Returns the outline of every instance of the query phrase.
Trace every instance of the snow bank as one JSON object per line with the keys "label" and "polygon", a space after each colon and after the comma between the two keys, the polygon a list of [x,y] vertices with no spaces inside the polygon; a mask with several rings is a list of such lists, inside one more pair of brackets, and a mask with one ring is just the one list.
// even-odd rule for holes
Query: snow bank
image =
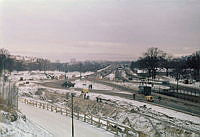
{"label": "snow bank", "polygon": [[[4,120],[2,120],[2,116],[0,120],[5,122],[0,122],[0,136],[3,137],[37,137],[53,137],[53,135],[41,127],[30,121],[31,120],[26,119],[26,117],[21,114],[19,114],[18,119],[16,121],[12,122],[10,122],[4,118]],[[1,111],[1,115],[5,115],[8,113]]]}

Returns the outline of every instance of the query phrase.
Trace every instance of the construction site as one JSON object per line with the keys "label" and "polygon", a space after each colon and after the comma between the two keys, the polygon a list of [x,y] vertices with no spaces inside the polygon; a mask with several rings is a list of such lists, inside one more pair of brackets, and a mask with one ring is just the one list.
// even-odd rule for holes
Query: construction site
{"label": "construction site", "polygon": [[[72,102],[71,93],[74,94],[73,106],[75,115],[82,115],[83,121],[90,124],[95,122],[91,122],[91,117],[94,119],[99,119],[103,121],[100,127],[118,136],[127,136],[150,137],[166,137],[170,136],[177,137],[181,136],[186,137],[198,137],[199,135],[200,126],[198,114],[199,108],[197,104],[193,102],[184,102],[185,107],[180,99],[180,101],[172,97],[156,93],[153,93],[148,96],[153,96],[154,101],[147,100],[143,94],[135,92],[139,90],[139,85],[132,84],[132,87],[125,86],[117,82],[108,82],[108,80],[98,80],[98,79],[91,81],[94,74],[90,74],[81,80],[79,76],[71,79],[71,83],[74,83],[72,88],[67,88],[62,85],[66,80],[50,80],[35,81],[28,83],[23,81],[19,82],[19,94],[22,99],[26,99],[31,102],[38,101],[44,103],[45,106],[52,106],[59,109],[54,111],[65,116],[68,110],[71,115],[71,110]],[[110,123],[108,129],[102,125],[108,121]],[[189,108],[193,108],[195,111],[187,112]],[[126,130],[126,126],[130,134],[126,134]],[[88,120],[84,120],[84,116],[85,114]],[[177,109],[180,105],[182,108]],[[196,111],[197,113],[193,115]],[[97,124],[98,128],[99,124]]]}

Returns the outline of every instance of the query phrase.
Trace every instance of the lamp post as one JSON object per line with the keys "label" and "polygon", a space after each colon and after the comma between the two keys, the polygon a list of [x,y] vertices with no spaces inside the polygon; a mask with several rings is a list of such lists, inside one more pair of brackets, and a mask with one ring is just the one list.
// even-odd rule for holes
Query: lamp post
{"label": "lamp post", "polygon": [[82,63],[80,63],[80,81],[82,76],[81,75],[82,67]]}
{"label": "lamp post", "polygon": [[72,115],[72,137],[74,137],[74,125],[73,112],[73,97],[76,95],[73,93],[71,93],[71,98],[72,108],[71,109],[72,113],[71,111]]}

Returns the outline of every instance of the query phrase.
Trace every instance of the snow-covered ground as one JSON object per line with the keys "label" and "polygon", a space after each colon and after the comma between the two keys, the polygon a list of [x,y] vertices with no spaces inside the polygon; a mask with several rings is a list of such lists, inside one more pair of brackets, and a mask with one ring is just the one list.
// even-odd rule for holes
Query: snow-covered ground
{"label": "snow-covered ground", "polygon": [[[196,131],[200,133],[200,118],[183,113],[173,110],[146,103],[126,99],[119,97],[112,96],[93,93],[89,93],[90,99],[92,100],[96,100],[96,97],[100,96],[105,99],[109,100],[114,103],[121,107],[128,109],[129,112],[121,112],[115,115],[117,116],[119,121],[123,122],[127,118],[134,124],[134,128],[138,130],[146,133],[153,137],[155,133],[152,133],[152,125],[156,125],[160,133],[164,133],[165,136],[171,136],[166,129],[166,124],[172,127],[177,127],[185,130],[192,131]],[[57,136],[61,136],[65,134],[70,136],[71,130],[67,125],[70,125],[70,118],[40,109],[37,109],[30,106],[26,106],[25,104],[20,104],[22,112],[32,119],[32,120]],[[62,93],[73,92],[77,94],[75,95],[80,95],[80,91],[76,91],[69,89],[70,90],[60,89],[56,89],[37,85],[37,84],[32,83],[30,84],[19,85],[19,94],[32,92],[33,98],[38,99],[38,97],[33,95],[38,89],[42,88],[50,92],[57,93]],[[91,135],[96,136],[100,136],[105,137],[113,135],[104,131],[88,125],[82,122],[76,121],[76,127],[75,131],[82,136],[86,133],[90,134],[88,130],[82,127],[85,127],[96,132],[91,131]],[[110,90],[114,92],[116,91],[111,87],[87,81],[81,80],[75,80],[75,88],[87,88],[91,84],[93,85],[93,89],[102,90]],[[123,85],[124,84],[128,87],[133,88],[137,88],[139,84],[128,83],[117,83]],[[61,126],[60,133],[57,129],[59,124],[59,122]],[[128,113],[132,110],[136,111],[138,113]],[[57,122],[51,119],[52,117],[56,120],[61,121]],[[191,134],[195,137],[199,137],[195,134]],[[57,103],[61,105],[64,103],[62,102]],[[48,125],[49,120],[52,121]],[[81,128],[80,132],[77,131]],[[94,134],[98,132],[98,135]],[[89,135],[86,137],[90,137]],[[124,91],[119,91],[122,92]]]}
{"label": "snow-covered ground", "polygon": [[138,88],[140,84],[138,83],[122,82],[110,82],[112,83],[123,86],[134,89],[138,89]]}
{"label": "snow-covered ground", "polygon": [[[70,78],[75,77],[79,77],[80,75],[80,72],[68,72],[68,73],[56,71],[30,71],[32,72],[28,71],[21,71],[17,72],[12,72],[10,78],[11,79],[13,80],[11,81],[19,81],[21,77],[22,79],[23,77],[23,80],[27,81],[32,80],[30,81],[37,80],[44,80],[51,79],[45,75],[47,74],[51,76],[53,76],[58,79],[63,78],[64,78],[65,74],[66,76],[66,77]],[[85,73],[81,73],[81,76],[84,77],[92,74],[95,72],[83,72]]]}
{"label": "snow-covered ground", "polygon": [[[200,89],[200,82],[195,82],[191,84],[185,84],[180,81],[179,80],[179,85],[186,86],[187,87],[191,87],[195,88]],[[170,77],[162,76],[164,77],[159,79],[162,80],[167,80],[171,83],[176,84],[177,82],[174,78]]]}
{"label": "snow-covered ground", "polygon": [[[54,137],[71,137],[71,118],[63,115],[45,110],[36,108],[29,105],[23,104],[24,103],[19,103],[19,107],[23,114],[24,114],[30,119],[47,130],[52,133]],[[86,123],[76,120],[74,120],[75,133],[75,137],[114,137],[114,135],[102,129],[97,128]]]}
{"label": "snow-covered ground", "polygon": [[104,78],[108,78],[110,80],[114,80],[115,79],[115,75],[116,74],[112,73],[108,75]]}
{"label": "snow-covered ground", "polygon": [[[134,106],[138,107],[146,105],[148,109],[149,108],[152,108],[150,109],[156,112],[159,112],[169,116],[172,117],[183,120],[187,120],[192,122],[200,124],[200,119],[199,117],[191,116],[191,115],[180,112],[175,111],[170,109],[165,108],[150,104],[137,101],[133,100],[130,100],[119,97],[107,95],[99,94],[90,92],[88,95],[90,96],[90,99],[96,100],[96,97],[101,96],[106,99],[109,99],[118,102],[118,104],[130,104]],[[19,93],[23,93],[24,92],[26,93],[34,91],[33,94],[39,88],[44,88],[51,92],[55,92],[63,94],[63,93],[72,92],[76,93],[76,95],[80,95],[81,94],[80,91],[75,91],[72,89],[67,90],[63,89],[58,89],[41,86],[39,86],[35,84],[30,84],[26,86],[19,87]],[[83,81],[77,80],[77,84],[80,84],[80,87],[78,88],[84,88]],[[101,87],[100,89],[102,89]],[[110,90],[112,90],[111,88]]]}
{"label": "snow-covered ground", "polygon": [[119,97],[107,95],[98,94],[94,93],[89,93],[90,97],[90,99],[96,100],[96,97],[101,96],[102,98],[114,101],[118,104],[123,105],[121,106],[126,105],[126,106],[130,105],[134,106],[139,107],[146,105],[146,107],[156,113],[158,113],[156,112],[162,113],[170,117],[173,117],[178,119],[190,121],[194,123],[200,124],[200,118],[195,116],[191,116],[191,115],[180,112],[173,110],[165,108],[150,104],[137,101],[133,100],[130,100]]}
{"label": "snow-covered ground", "polygon": [[105,85],[93,82],[92,82],[85,80],[76,80],[75,82],[74,80],[75,86],[75,88],[88,88],[91,83],[92,85],[92,89],[99,90],[113,90],[113,88]]}
{"label": "snow-covered ground", "polygon": [[[147,103],[143,103],[138,101],[130,100],[118,97],[117,97],[106,95],[91,93],[89,93],[90,99],[95,100],[97,96],[111,101],[123,108],[127,108],[130,111],[134,110],[134,111],[138,113],[120,112],[118,112],[112,116],[117,117],[118,117],[119,122],[122,123],[128,118],[130,121],[134,126],[134,128],[147,134],[151,137],[152,137],[156,134],[152,133],[152,129],[157,129],[160,133],[164,134],[161,136],[167,136],[171,137],[173,134],[173,131],[169,131],[165,129],[165,126],[174,127],[176,127],[180,129],[184,129],[187,133],[187,130],[191,132],[191,136],[199,137],[200,135],[200,117],[198,117],[187,114],[173,110],[153,105]],[[185,136],[185,133],[181,134],[183,135],[179,134],[173,135],[175,136]],[[197,135],[194,131],[198,132]]]}
{"label": "snow-covered ground", "polygon": [[45,76],[44,72],[40,71],[31,71],[33,72],[25,71],[14,72],[16,71],[12,72],[10,77],[12,81],[19,81],[21,77],[22,78],[24,79],[22,80],[40,80],[47,79],[46,74]]}
{"label": "snow-covered ground", "polygon": [[[70,72],[66,73],[66,76],[69,78],[76,77],[80,77],[80,72],[76,72],[78,71],[74,72]],[[81,73],[82,78],[83,77],[93,74],[95,72],[84,72],[86,73]]]}
{"label": "snow-covered ground", "polygon": [[[161,76],[163,77],[158,76],[157,80],[164,81],[168,81],[173,84],[176,84],[177,83],[176,79],[169,76],[168,77],[166,76]],[[181,81],[180,79],[179,84],[180,85],[188,87],[192,87],[195,88],[200,89],[200,82],[195,82],[191,84],[185,84],[182,82]],[[137,74],[131,71],[130,71],[132,74],[137,75]]]}
{"label": "snow-covered ground", "polygon": [[[170,122],[175,125],[184,127],[188,129],[191,129],[200,131],[200,118],[195,116],[191,116],[191,115],[180,112],[173,110],[165,108],[150,104],[137,101],[133,100],[130,100],[119,97],[107,95],[105,95],[94,93],[90,93],[87,95],[89,95],[91,100],[96,100],[96,97],[100,97],[105,99],[110,100],[121,106],[124,106],[125,108],[136,109],[140,108],[145,105],[147,109],[141,111],[142,114],[147,115],[145,116],[153,117],[162,121],[169,122]],[[60,93],[75,92],[77,96],[80,95],[80,92],[78,91],[71,90],[57,89],[45,87],[41,87],[44,88],[45,88],[50,92],[56,93],[55,92]],[[28,88],[22,88],[21,91],[24,91]],[[126,116],[125,114],[124,116]]]}
{"label": "snow-covered ground", "polygon": [[53,135],[45,129],[38,125],[28,119],[26,119],[23,115],[19,113],[18,115],[18,119],[16,121],[12,122],[11,123],[8,119],[8,113],[6,112],[1,111],[0,114],[0,137],[53,137]]}
{"label": "snow-covered ground", "polygon": [[[122,124],[128,118],[133,125],[136,130],[139,131],[146,133],[150,137],[154,137],[155,133],[154,130],[155,126],[157,130],[161,133],[163,133],[162,137],[167,136],[171,137],[174,131],[175,133],[176,129],[177,128],[182,130],[185,132],[177,133],[172,137],[178,137],[182,135],[182,137],[187,137],[189,136],[185,136],[187,131],[188,130],[189,130],[191,135],[191,131],[195,131],[200,132],[200,118],[168,109],[167,109],[153,105],[150,105],[146,103],[142,103],[137,101],[123,99],[123,98],[97,94],[93,93],[89,93],[90,99],[95,101],[97,96],[105,99],[110,100],[105,104],[110,104],[112,105],[117,104],[116,108],[112,109],[108,109],[107,112],[105,111],[104,113],[109,113],[109,117],[106,117],[110,120],[117,123]],[[64,107],[62,103],[57,103],[54,105],[57,105],[61,107]],[[128,110],[122,111],[114,111],[120,109],[126,108]],[[196,134],[192,132],[192,137],[200,137]],[[75,92],[77,97],[81,93],[77,91],[76,91]],[[165,127],[170,127],[170,131],[165,129],[167,128]],[[103,104],[101,104],[103,108],[104,109],[105,109]],[[81,103],[76,105],[81,106]],[[131,113],[129,113],[133,110],[135,110]],[[65,92],[69,92],[71,91],[67,91]],[[146,107],[142,106],[146,105]],[[111,117],[115,117],[114,119]],[[136,111],[137,113],[133,112]],[[174,129],[172,128],[177,127]],[[93,106],[93,104],[90,105]],[[106,118],[105,115],[104,118]]]}

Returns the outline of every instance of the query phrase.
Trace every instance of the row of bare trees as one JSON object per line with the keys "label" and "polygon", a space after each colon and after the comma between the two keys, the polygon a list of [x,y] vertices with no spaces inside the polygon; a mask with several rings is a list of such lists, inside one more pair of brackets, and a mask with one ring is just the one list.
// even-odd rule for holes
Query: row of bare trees
{"label": "row of bare trees", "polygon": [[10,54],[8,50],[4,49],[0,49],[0,74],[2,74],[2,72],[5,68],[6,69],[10,71],[12,71],[13,66],[14,64],[14,60],[10,58]]}
{"label": "row of bare trees", "polygon": [[68,72],[69,71],[79,71],[83,72],[90,71],[96,71],[99,69],[101,69],[107,66],[113,62],[102,62],[88,61],[76,63],[77,64],[61,63],[60,61],[52,62],[50,60],[42,58],[38,58],[33,61],[17,60],[11,56],[8,50],[4,49],[0,49],[0,74],[1,74],[3,70],[13,71],[14,70],[18,71],[29,70],[27,71],[36,70],[44,71],[51,70],[55,70]]}
{"label": "row of bare trees", "polygon": [[169,73],[169,69],[172,70],[170,74],[178,79],[180,79],[180,77],[187,77],[189,76],[196,80],[200,80],[200,51],[198,51],[188,56],[181,57],[177,58],[174,58],[165,52],[157,48],[153,47],[151,48],[150,48],[144,53],[142,57],[141,57],[137,60],[132,62],[131,65],[131,69],[138,68],[149,71],[148,72],[148,76],[152,78],[153,79],[155,79],[158,70],[160,69],[164,69],[166,70],[166,74],[168,77]]}

